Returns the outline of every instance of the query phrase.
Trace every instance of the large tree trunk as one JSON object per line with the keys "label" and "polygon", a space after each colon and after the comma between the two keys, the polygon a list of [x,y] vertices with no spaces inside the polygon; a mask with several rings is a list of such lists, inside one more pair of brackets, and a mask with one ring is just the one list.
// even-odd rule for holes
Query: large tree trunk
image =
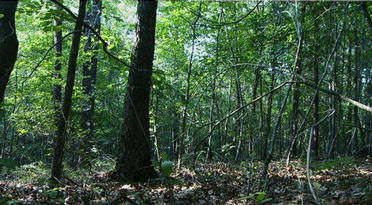
{"label": "large tree trunk", "polygon": [[137,8],[137,15],[138,21],[136,29],[136,39],[131,60],[131,65],[127,87],[124,108],[123,132],[120,139],[121,146],[119,156],[116,163],[116,170],[115,177],[120,181],[143,181],[157,176],[154,168],[151,163],[151,151],[149,141],[149,100],[151,84],[151,78],[153,66],[154,51],[157,1],[149,1],[139,0]]}
{"label": "large tree trunk", "polygon": [[62,175],[62,163],[63,153],[66,137],[66,130],[70,114],[72,97],[75,78],[75,74],[77,65],[77,60],[79,49],[80,40],[82,27],[85,14],[85,10],[87,1],[85,0],[80,0],[79,7],[78,19],[76,22],[72,39],[72,44],[69,59],[68,66],[67,81],[66,81],[64,97],[62,107],[62,113],[58,117],[58,124],[56,144],[54,149],[54,153],[52,165],[51,179],[61,179]]}
{"label": "large tree trunk", "polygon": [[15,21],[15,12],[17,7],[18,1],[0,1],[0,14],[2,14],[2,17],[0,17],[0,104],[3,102],[4,98],[5,89],[9,79],[11,72],[12,71],[17,57],[18,47],[18,42],[16,34]]}

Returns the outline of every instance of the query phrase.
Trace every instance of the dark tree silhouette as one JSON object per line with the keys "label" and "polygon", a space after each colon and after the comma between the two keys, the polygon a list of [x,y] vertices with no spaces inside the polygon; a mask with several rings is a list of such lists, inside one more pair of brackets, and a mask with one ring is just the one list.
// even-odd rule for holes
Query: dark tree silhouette
{"label": "dark tree silhouette", "polygon": [[0,103],[2,103],[4,98],[5,89],[14,66],[17,57],[18,47],[18,42],[16,33],[15,22],[15,14],[18,2],[19,1],[0,1]]}
{"label": "dark tree silhouette", "polygon": [[151,163],[151,150],[149,140],[149,101],[154,52],[157,1],[146,1],[142,0],[138,2],[137,11],[138,22],[136,28],[136,39],[131,59],[131,65],[127,87],[124,108],[124,113],[123,128],[121,138],[121,147],[119,156],[116,165],[116,178],[121,181],[140,181],[149,179],[157,175]]}

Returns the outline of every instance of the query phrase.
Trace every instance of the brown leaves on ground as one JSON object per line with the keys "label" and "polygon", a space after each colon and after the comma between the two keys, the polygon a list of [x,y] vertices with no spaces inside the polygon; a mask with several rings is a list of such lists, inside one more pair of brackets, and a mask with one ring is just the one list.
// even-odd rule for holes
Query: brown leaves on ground
{"label": "brown leaves on ground", "polygon": [[[152,180],[146,183],[122,184],[107,181],[107,176],[103,173],[96,173],[92,178],[93,183],[86,183],[66,185],[58,188],[51,188],[47,185],[19,184],[10,181],[0,180],[0,204],[132,204],[252,204],[310,204],[314,203],[309,191],[306,176],[306,171],[301,163],[295,162],[288,166],[280,162],[273,162],[270,167],[269,174],[269,180],[265,182],[260,181],[260,173],[262,165],[258,163],[244,164],[237,166],[228,165],[221,163],[200,164],[193,170],[185,168],[181,169],[169,179],[160,178]],[[316,193],[323,204],[372,204],[372,165],[365,161],[362,165],[357,165],[343,169],[324,169],[312,172],[311,180]]]}

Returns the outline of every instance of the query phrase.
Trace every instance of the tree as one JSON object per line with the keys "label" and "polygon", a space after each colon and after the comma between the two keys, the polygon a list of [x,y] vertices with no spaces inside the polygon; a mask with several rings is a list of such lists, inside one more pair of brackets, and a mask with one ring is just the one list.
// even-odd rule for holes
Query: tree
{"label": "tree", "polygon": [[62,179],[62,163],[64,147],[66,139],[66,131],[70,113],[72,100],[71,100],[73,92],[74,83],[77,64],[77,60],[79,49],[80,40],[81,36],[87,0],[79,0],[79,9],[78,18],[75,25],[71,48],[68,65],[67,81],[66,81],[64,97],[62,104],[62,112],[58,112],[60,113],[58,117],[57,136],[54,152],[52,166],[51,179]]}
{"label": "tree", "polygon": [[[62,77],[60,73],[61,71],[62,65],[61,61],[62,53],[62,30],[58,30],[54,32],[53,39],[53,43],[55,44],[54,48],[55,54],[56,59],[54,63],[54,71],[52,75],[53,78],[57,81],[61,79]],[[52,90],[53,95],[52,98],[54,105],[54,110],[56,114],[60,111],[60,107],[62,95],[62,88],[59,82],[55,82],[53,86],[53,92]],[[63,21],[59,20],[54,20],[54,22],[53,22],[55,26],[61,26]],[[56,126],[58,126],[57,119],[56,117],[55,122]]]}
{"label": "tree", "polygon": [[15,63],[17,57],[18,49],[18,42],[16,33],[15,20],[15,14],[18,2],[19,1],[0,1],[0,103],[2,103],[4,99],[5,90]]}
{"label": "tree", "polygon": [[[80,144],[83,150],[83,154],[87,154],[89,152],[89,148],[90,140],[92,140],[94,132],[94,124],[93,119],[95,104],[95,87],[97,70],[97,66],[98,62],[97,55],[98,46],[92,43],[92,39],[93,35],[90,29],[86,28],[85,34],[88,38],[84,48],[84,52],[93,52],[92,57],[88,61],[84,63],[82,71],[83,77],[82,84],[83,88],[83,92],[86,96],[89,99],[83,103],[82,110],[82,118],[81,127],[83,131],[83,140]],[[102,1],[98,0],[93,0],[91,8],[86,17],[86,19],[92,27],[99,33],[101,24],[101,13]],[[82,155],[78,160],[81,161],[83,157]],[[86,159],[81,163],[86,164]]]}
{"label": "tree", "polygon": [[157,6],[157,1],[149,1],[139,0],[137,7],[137,14],[138,22],[136,26],[136,38],[131,58],[131,64],[125,98],[122,134],[120,140],[121,146],[119,156],[116,163],[116,178],[121,181],[140,181],[149,179],[157,175],[151,163],[151,150],[149,140],[149,102],[153,64],[155,39],[156,14]]}

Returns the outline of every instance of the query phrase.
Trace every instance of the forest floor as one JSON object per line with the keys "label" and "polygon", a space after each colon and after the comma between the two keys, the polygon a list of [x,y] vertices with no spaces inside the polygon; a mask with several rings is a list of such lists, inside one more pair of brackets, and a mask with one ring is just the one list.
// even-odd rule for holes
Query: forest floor
{"label": "forest floor", "polygon": [[[306,176],[305,162],[293,161],[287,167],[284,162],[272,162],[269,169],[268,178],[265,183],[260,179],[262,164],[258,162],[250,163],[243,163],[238,166],[221,163],[200,163],[195,169],[189,168],[183,168],[170,176],[171,178],[159,178],[146,183],[124,184],[108,181],[107,172],[94,172],[89,175],[77,177],[71,176],[71,180],[57,188],[51,188],[47,182],[48,170],[41,170],[35,165],[30,165],[21,172],[17,171],[0,175],[0,204],[316,204],[310,192]],[[312,185],[317,196],[322,204],[372,204],[372,164],[370,160],[356,161],[349,158],[342,158],[334,161],[313,163],[311,177]]]}

